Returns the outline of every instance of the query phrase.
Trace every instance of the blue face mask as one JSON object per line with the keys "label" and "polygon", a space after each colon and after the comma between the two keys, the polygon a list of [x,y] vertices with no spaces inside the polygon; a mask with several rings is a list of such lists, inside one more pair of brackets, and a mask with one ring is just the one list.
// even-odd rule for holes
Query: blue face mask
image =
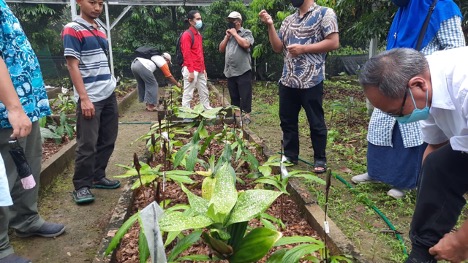
{"label": "blue face mask", "polygon": [[429,116],[430,109],[428,106],[428,91],[426,91],[426,106],[422,109],[418,109],[415,102],[414,98],[412,94],[411,89],[409,89],[410,95],[412,100],[415,107],[415,108],[411,114],[400,117],[395,117],[395,118],[399,123],[404,124],[412,122],[414,122],[427,119]]}
{"label": "blue face mask", "polygon": [[203,24],[202,20],[197,20],[195,24],[195,28],[198,30],[202,28]]}

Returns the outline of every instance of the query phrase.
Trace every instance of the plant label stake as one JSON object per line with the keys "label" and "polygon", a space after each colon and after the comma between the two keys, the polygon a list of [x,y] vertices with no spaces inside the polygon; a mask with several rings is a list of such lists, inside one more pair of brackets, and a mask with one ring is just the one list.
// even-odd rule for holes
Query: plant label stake
{"label": "plant label stake", "polygon": [[328,199],[329,195],[329,191],[331,184],[331,177],[332,173],[330,167],[326,172],[326,176],[327,176],[326,180],[325,199],[325,208],[324,229],[325,233],[324,237],[325,251],[325,262],[328,263],[329,261],[328,257],[327,242],[327,237],[330,232],[328,220],[327,222]]}

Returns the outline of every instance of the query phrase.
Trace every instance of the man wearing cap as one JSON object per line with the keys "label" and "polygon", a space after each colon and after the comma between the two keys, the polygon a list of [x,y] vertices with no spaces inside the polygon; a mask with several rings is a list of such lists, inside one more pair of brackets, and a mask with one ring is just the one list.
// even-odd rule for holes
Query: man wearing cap
{"label": "man wearing cap", "polygon": [[131,69],[133,74],[137,81],[138,93],[140,102],[146,102],[146,111],[156,111],[158,102],[158,83],[155,77],[154,73],[157,68],[160,68],[165,77],[174,85],[178,87],[183,87],[179,82],[178,83],[172,75],[169,68],[169,64],[171,64],[171,55],[165,52],[161,55],[156,55],[151,57],[151,59],[148,59],[140,57],[135,58],[131,65]]}
{"label": "man wearing cap", "polygon": [[[241,111],[245,113],[243,120],[245,124],[250,124],[250,117],[252,97],[252,87],[251,58],[250,54],[254,39],[251,31],[242,27],[242,17],[239,12],[233,11],[227,17],[228,23],[225,37],[224,38],[219,45],[219,50],[221,53],[225,53],[225,64],[224,73],[228,80],[228,88],[230,95],[232,105],[239,107]],[[241,115],[241,112],[236,112],[236,120],[240,119]]]}

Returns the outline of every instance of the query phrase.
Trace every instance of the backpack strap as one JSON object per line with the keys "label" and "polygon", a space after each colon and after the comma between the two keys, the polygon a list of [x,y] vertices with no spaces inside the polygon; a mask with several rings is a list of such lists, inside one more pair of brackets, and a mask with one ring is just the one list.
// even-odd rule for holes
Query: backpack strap
{"label": "backpack strap", "polygon": [[191,36],[191,48],[193,48],[194,42],[194,36],[193,32],[189,29],[185,30],[188,31]]}
{"label": "backpack strap", "polygon": [[105,47],[104,43],[103,43],[101,38],[96,35],[89,27],[82,23],[77,21],[73,21],[82,27],[88,30],[97,40],[101,48],[105,54],[106,55],[109,68],[111,68],[110,64],[108,51]]}
{"label": "backpack strap", "polygon": [[436,3],[437,5],[438,0],[433,0],[433,1],[429,9],[422,28],[419,35],[416,47],[415,49],[419,51],[420,51],[423,39],[425,34],[427,30],[428,25],[430,20],[430,18],[435,8]]}

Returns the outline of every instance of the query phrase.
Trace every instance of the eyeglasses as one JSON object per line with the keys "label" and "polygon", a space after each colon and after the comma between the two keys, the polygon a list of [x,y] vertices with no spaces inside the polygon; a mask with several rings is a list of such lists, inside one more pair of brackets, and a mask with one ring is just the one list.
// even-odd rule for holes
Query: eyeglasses
{"label": "eyeglasses", "polygon": [[396,114],[394,113],[387,113],[389,116],[394,117],[403,117],[404,115],[403,116],[403,111],[405,104],[407,96],[408,90],[410,88],[406,88],[405,91],[403,99],[402,105],[399,111],[400,112]]}

